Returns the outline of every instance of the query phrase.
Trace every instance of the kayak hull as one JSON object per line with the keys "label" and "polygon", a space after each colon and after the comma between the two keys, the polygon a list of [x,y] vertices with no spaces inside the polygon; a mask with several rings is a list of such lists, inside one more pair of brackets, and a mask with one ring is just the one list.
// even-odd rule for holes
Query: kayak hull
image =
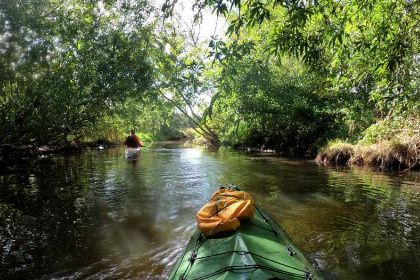
{"label": "kayak hull", "polygon": [[139,153],[141,150],[141,148],[139,147],[135,148],[125,148],[125,155],[128,156],[134,155]]}
{"label": "kayak hull", "polygon": [[199,230],[196,230],[186,248],[174,267],[169,277],[170,280],[191,279],[201,280],[208,279],[224,279],[228,280],[241,279],[281,279],[285,280],[308,279],[318,280],[322,279],[281,227],[270,218],[259,205],[255,205],[256,213],[253,219],[246,221],[241,221],[240,227],[232,233],[210,238],[204,237]]}

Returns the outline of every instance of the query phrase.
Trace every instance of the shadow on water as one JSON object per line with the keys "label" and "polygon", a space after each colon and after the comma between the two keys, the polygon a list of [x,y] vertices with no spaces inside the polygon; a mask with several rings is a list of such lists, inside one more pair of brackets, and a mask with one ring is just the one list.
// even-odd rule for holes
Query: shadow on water
{"label": "shadow on water", "polygon": [[232,183],[241,186],[250,193],[288,233],[302,250],[327,279],[420,279],[419,265],[420,261],[420,176],[416,173],[398,174],[382,173],[368,169],[332,168],[320,167],[309,160],[297,160],[265,155],[252,155],[224,149],[213,151],[196,148],[181,148],[178,144],[157,144],[127,159],[122,149],[89,152],[72,156],[54,157],[30,172],[0,176],[0,279],[166,279],[171,269],[195,228],[195,214],[218,187]]}

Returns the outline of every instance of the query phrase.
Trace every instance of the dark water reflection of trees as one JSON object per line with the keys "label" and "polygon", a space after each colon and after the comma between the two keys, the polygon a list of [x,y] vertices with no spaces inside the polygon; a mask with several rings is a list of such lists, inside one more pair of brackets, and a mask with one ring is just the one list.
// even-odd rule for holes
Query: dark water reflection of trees
{"label": "dark water reflection of trees", "polygon": [[309,161],[245,154],[225,150],[207,151],[158,145],[131,159],[125,159],[122,150],[100,151],[65,157],[56,157],[25,172],[0,177],[0,279],[49,279],[53,278],[114,279],[132,278],[166,279],[169,270],[194,228],[194,214],[215,189],[230,182],[242,186],[283,226],[296,243],[327,279],[420,279],[420,219],[419,176],[414,172],[402,175],[386,174],[371,170],[322,168]]}

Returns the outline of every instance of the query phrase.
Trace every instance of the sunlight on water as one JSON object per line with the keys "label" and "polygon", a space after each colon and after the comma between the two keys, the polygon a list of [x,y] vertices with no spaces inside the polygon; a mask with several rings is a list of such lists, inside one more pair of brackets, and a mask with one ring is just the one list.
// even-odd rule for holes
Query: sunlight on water
{"label": "sunlight on water", "polygon": [[197,148],[188,148],[184,149],[181,155],[181,158],[184,159],[193,159],[200,158],[202,155],[202,150]]}
{"label": "sunlight on water", "polygon": [[196,227],[195,214],[218,188],[233,183],[251,193],[255,199],[287,232],[301,249],[327,279],[420,279],[419,265],[420,261],[420,178],[418,173],[394,174],[381,173],[366,169],[334,168],[320,167],[311,161],[281,158],[270,155],[246,154],[228,150],[208,151],[197,148],[182,148],[178,145],[159,144],[127,159],[122,149],[94,151],[72,156],[54,157],[51,163],[38,166],[26,174],[0,176],[0,241],[2,245],[0,279],[166,279]]}

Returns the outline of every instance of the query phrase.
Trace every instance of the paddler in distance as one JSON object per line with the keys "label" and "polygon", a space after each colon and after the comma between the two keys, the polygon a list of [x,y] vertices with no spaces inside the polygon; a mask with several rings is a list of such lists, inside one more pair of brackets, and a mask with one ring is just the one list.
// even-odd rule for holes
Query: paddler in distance
{"label": "paddler in distance", "polygon": [[127,136],[127,137],[124,142],[124,145],[130,148],[144,147],[146,146],[142,145],[139,139],[135,134],[135,130],[133,128],[131,131],[131,135]]}

